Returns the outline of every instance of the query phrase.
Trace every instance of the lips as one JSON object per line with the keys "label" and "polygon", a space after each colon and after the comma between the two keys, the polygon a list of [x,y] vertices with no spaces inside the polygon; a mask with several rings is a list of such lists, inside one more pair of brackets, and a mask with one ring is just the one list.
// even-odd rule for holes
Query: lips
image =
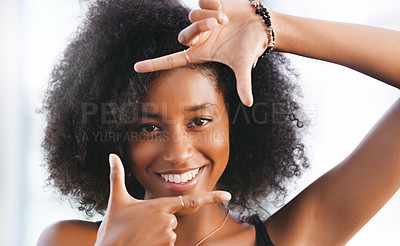
{"label": "lips", "polygon": [[171,170],[159,173],[158,172],[159,178],[164,187],[171,192],[177,194],[181,194],[190,190],[194,189],[199,180],[204,169],[204,165],[203,167],[192,169]]}
{"label": "lips", "polygon": [[165,181],[179,184],[179,183],[183,184],[191,180],[196,177],[200,169],[201,168],[197,168],[197,169],[185,172],[181,174],[175,173],[164,174],[160,174],[161,176]]}

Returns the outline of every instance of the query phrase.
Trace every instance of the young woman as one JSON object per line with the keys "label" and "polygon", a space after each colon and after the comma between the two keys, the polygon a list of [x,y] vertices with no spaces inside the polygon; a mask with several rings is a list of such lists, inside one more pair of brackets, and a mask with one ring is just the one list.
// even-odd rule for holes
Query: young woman
{"label": "young woman", "polygon": [[[88,214],[94,211],[104,214],[104,220],[98,223],[79,221],[63,221],[45,229],[37,245],[344,245],[388,200],[400,188],[400,99],[395,103],[348,158],[317,180],[281,209],[262,223],[258,217],[264,198],[284,196],[286,182],[303,171],[308,165],[299,131],[303,124],[302,113],[295,101],[295,87],[289,63],[277,52],[259,58],[267,48],[273,46],[271,33],[252,5],[246,0],[199,0],[200,10],[189,12],[176,1],[150,0],[134,1],[111,0],[99,1],[90,8],[88,22],[67,49],[61,62],[55,69],[45,106],[48,111],[48,123],[44,145],[47,152],[49,179],[65,195],[73,197]],[[276,41],[274,51],[289,52],[347,66],[399,88],[400,33],[382,29],[299,18],[269,11],[270,18]],[[272,114],[278,105],[284,105],[277,117]],[[229,208],[242,217],[230,216]]]}

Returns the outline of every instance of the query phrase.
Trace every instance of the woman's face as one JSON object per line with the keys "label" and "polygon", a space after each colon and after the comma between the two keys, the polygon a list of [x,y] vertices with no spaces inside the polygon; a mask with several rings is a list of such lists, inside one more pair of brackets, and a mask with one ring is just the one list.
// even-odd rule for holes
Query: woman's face
{"label": "woman's face", "polygon": [[229,156],[229,123],[222,93],[218,92],[215,87],[216,82],[195,69],[180,68],[169,71],[153,82],[148,95],[141,104],[138,121],[133,125],[132,138],[129,149],[133,172],[136,178],[146,190],[146,194],[155,197],[183,195],[208,191],[216,189],[216,185],[227,164]]}

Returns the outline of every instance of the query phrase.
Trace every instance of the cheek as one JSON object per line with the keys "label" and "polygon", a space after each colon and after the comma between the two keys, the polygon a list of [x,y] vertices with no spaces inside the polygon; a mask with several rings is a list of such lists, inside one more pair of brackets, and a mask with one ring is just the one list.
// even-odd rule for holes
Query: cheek
{"label": "cheek", "polygon": [[222,123],[219,128],[218,134],[215,137],[213,141],[214,149],[215,147],[216,151],[225,165],[224,168],[225,168],[229,158],[230,150],[229,128],[229,121],[225,112],[222,122]]}
{"label": "cheek", "polygon": [[132,165],[132,169],[134,173],[138,173],[145,172],[147,168],[151,165],[158,156],[159,155],[158,150],[160,150],[160,143],[154,142],[141,142],[139,143],[134,143],[130,145],[130,154]]}
{"label": "cheek", "polygon": [[218,175],[222,174],[228,162],[229,156],[230,147],[229,140],[229,125],[226,120],[219,125],[212,131],[205,133],[204,140],[198,147],[201,148],[201,152],[205,153],[214,163],[213,167]]}
{"label": "cheek", "polygon": [[228,161],[229,155],[229,133],[227,132],[222,131],[215,133],[210,143],[209,144],[210,149],[213,153],[214,157],[214,159],[219,165],[223,164],[225,169],[225,167]]}

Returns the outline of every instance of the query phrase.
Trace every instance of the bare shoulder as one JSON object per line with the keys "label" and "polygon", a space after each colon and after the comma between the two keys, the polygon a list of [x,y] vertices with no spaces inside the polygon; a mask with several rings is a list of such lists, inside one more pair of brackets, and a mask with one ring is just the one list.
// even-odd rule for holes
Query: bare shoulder
{"label": "bare shoulder", "polygon": [[74,220],[69,220],[67,221],[61,221],[54,224],[46,228],[41,234],[37,242],[37,246],[44,246],[51,245],[55,246],[74,245],[79,246],[94,245],[96,239],[98,226],[93,222]]}

